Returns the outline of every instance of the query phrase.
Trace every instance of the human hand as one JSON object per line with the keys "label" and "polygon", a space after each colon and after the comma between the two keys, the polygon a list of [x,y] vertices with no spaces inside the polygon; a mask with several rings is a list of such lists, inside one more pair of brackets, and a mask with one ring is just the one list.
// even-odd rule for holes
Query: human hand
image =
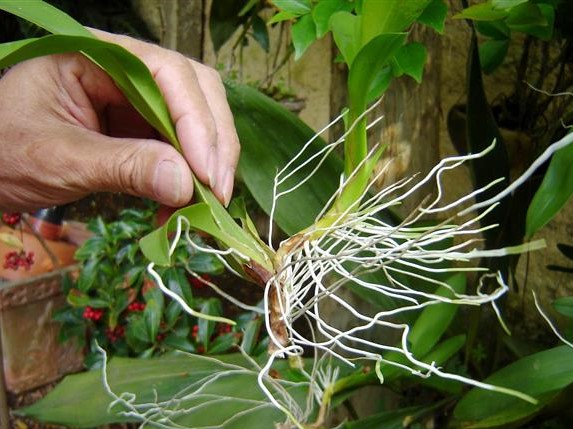
{"label": "human hand", "polygon": [[210,185],[220,202],[228,204],[232,193],[234,174],[239,155],[239,145],[232,117],[219,75],[213,70],[174,52],[124,36],[119,36],[94,30],[99,38],[121,45],[139,57],[151,71],[168,105],[183,151],[183,156],[167,143],[160,141],[157,134],[131,106],[107,74],[80,54],[53,55],[30,60],[13,67],[0,81],[0,180],[3,185],[0,189],[0,211],[27,211],[74,201],[92,192],[101,191],[123,192],[153,199],[170,207],[181,207],[190,201],[193,191],[191,170],[203,182]]}

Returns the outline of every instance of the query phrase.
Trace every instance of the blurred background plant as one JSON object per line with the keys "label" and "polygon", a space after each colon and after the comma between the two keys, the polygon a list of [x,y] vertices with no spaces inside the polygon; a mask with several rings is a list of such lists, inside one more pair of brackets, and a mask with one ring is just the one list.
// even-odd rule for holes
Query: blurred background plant
{"label": "blurred background plant", "polygon": [[[182,243],[176,250],[174,266],[159,270],[169,288],[184,298],[188,305],[203,313],[217,316],[232,312],[238,323],[235,327],[188,316],[178,303],[163,294],[146,272],[148,262],[139,249],[138,238],[153,230],[158,206],[148,202],[146,209],[124,209],[117,220],[105,223],[100,216],[88,223],[88,229],[94,234],[75,252],[79,266],[77,279],[67,277],[63,285],[68,305],[56,312],[54,318],[61,323],[60,340],[78,339],[80,346],[86,349],[85,366],[89,368],[100,367],[102,356],[97,347],[105,349],[109,356],[139,357],[144,358],[159,355],[171,350],[179,350],[191,353],[220,354],[236,350],[235,346],[241,345],[247,354],[260,354],[266,345],[261,332],[261,317],[252,313],[241,313],[222,302],[211,290],[208,283],[229,282],[229,277],[222,277],[224,266],[214,255],[198,251]],[[193,233],[193,241],[200,246],[207,246],[203,238]]]}

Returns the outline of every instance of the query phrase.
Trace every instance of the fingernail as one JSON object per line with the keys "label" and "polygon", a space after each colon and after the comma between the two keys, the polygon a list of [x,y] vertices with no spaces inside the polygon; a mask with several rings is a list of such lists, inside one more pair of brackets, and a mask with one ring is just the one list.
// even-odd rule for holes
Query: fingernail
{"label": "fingernail", "polygon": [[181,197],[181,171],[178,164],[170,160],[163,160],[158,165],[155,172],[154,182],[154,193],[158,200],[167,204],[171,203],[174,204],[178,203]]}
{"label": "fingernail", "polygon": [[227,169],[224,174],[222,182],[223,187],[222,188],[223,201],[226,208],[229,204],[232,196],[233,187],[234,183],[234,169]]}
{"label": "fingernail", "polygon": [[209,185],[213,190],[216,185],[216,175],[217,161],[216,146],[211,146],[209,150],[207,161],[207,172],[209,181]]}

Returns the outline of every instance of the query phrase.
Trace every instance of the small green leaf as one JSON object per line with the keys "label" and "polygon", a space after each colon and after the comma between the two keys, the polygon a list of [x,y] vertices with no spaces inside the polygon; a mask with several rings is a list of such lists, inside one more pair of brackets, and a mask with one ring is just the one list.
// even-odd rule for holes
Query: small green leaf
{"label": "small green leaf", "polygon": [[537,5],[532,3],[523,3],[511,9],[508,16],[505,21],[509,28],[513,30],[520,31],[532,27],[547,26],[548,22]]}
{"label": "small green leaf", "polygon": [[163,295],[160,289],[155,287],[147,291],[144,297],[146,301],[145,309],[143,314],[147,329],[148,335],[149,335],[148,340],[152,344],[156,342],[156,338],[159,332],[159,329],[163,313],[164,301]]}
{"label": "small green leaf", "polygon": [[510,30],[507,26],[504,21],[501,20],[497,21],[476,21],[476,28],[479,33],[485,36],[493,39],[502,40],[509,39],[511,34]]}
{"label": "small green leaf", "polygon": [[528,209],[526,217],[526,237],[530,238],[554,217],[570,198],[573,193],[573,151],[573,145],[568,145],[555,153],[552,158],[549,166],[541,184],[534,196]]}
{"label": "small green leaf", "polygon": [[173,334],[169,334],[163,341],[163,344],[168,347],[172,349],[179,350],[185,352],[192,353],[196,353],[197,351],[195,347],[188,338],[180,337]]}
{"label": "small green leaf", "polygon": [[555,17],[555,9],[551,5],[540,3],[535,5],[540,11],[543,17],[543,24],[535,24],[513,25],[511,28],[533,36],[545,41],[549,41],[553,36]]}
{"label": "small green leaf", "polygon": [[291,32],[291,36],[295,51],[295,60],[297,60],[303,55],[306,50],[316,39],[316,26],[311,15],[305,15],[299,19],[296,23],[292,25]]}
{"label": "small green leaf", "polygon": [[173,300],[166,306],[164,317],[165,317],[166,329],[170,329],[173,328],[182,312],[182,307],[178,302]]}
{"label": "small green leaf", "polygon": [[67,302],[73,307],[85,307],[89,306],[95,308],[106,308],[110,305],[109,301],[103,299],[97,298],[93,298],[89,296],[80,290],[76,289],[72,289],[67,296]]}
{"label": "small green leaf", "polygon": [[354,6],[349,0],[330,0],[328,1],[321,1],[316,4],[312,11],[312,16],[316,26],[317,39],[323,37],[328,31],[330,27],[329,21],[332,15],[337,12],[342,11],[350,12]]}
{"label": "small green leaf", "polygon": [[419,83],[421,83],[427,55],[427,51],[425,46],[418,42],[414,42],[402,46],[396,53],[394,57],[394,61],[398,67],[401,73],[399,74],[405,74],[415,79]]}
{"label": "small green leaf", "polygon": [[498,9],[507,10],[524,3],[526,3],[530,0],[491,0],[491,4],[493,8]]}
{"label": "small green leaf", "polygon": [[281,11],[271,17],[267,22],[267,25],[269,25],[285,21],[291,20],[297,17],[297,15],[291,13],[286,11]]}
{"label": "small green leaf", "polygon": [[265,51],[265,52],[269,52],[269,36],[267,26],[263,20],[257,15],[253,19],[252,23],[253,37]]}
{"label": "small green leaf", "polygon": [[162,276],[167,287],[179,296],[183,298],[186,303],[192,308],[194,304],[194,300],[192,292],[191,286],[188,281],[186,273],[182,270],[177,268],[172,267],[165,270]]}
{"label": "small green leaf", "polygon": [[480,62],[483,70],[487,75],[495,71],[503,62],[507,54],[509,46],[509,39],[501,40],[490,39],[480,44],[479,49]]}
{"label": "small green leaf", "polygon": [[[202,318],[198,320],[198,335],[197,337],[198,341],[202,343],[205,348],[205,352],[209,352],[210,342],[211,337],[215,330],[216,324],[214,321],[208,320]],[[221,309],[221,305],[219,300],[212,298],[205,301],[201,307],[200,313],[214,316],[218,316],[222,313]]]}
{"label": "small green leaf", "polygon": [[573,296],[564,297],[558,298],[553,301],[553,306],[557,312],[569,318],[573,318]]}
{"label": "small green leaf", "polygon": [[[147,328],[147,324],[142,315],[137,314],[131,316],[128,322],[126,332],[126,339],[128,343],[134,350],[138,351],[142,351],[147,348],[149,344],[150,334]],[[155,337],[153,337],[153,342],[155,342]]]}
{"label": "small green leaf", "polygon": [[248,321],[243,329],[243,335],[241,345],[241,347],[245,353],[251,355],[253,352],[257,343],[262,325],[263,318],[258,317]]}
{"label": "small green leaf", "polygon": [[357,16],[345,11],[340,11],[333,14],[330,19],[329,24],[336,45],[344,59],[347,65],[351,65],[360,47],[360,43],[359,38],[361,21]]}
{"label": "small green leaf", "polygon": [[481,3],[469,7],[463,10],[459,13],[453,16],[454,19],[467,19],[479,21],[493,21],[506,18],[508,16],[508,12],[504,10],[500,9],[494,8],[491,3]]}
{"label": "small green leaf", "polygon": [[228,352],[237,342],[236,337],[234,333],[225,333],[227,334],[219,335],[211,342],[208,353],[211,355],[222,354]]}
{"label": "small green leaf", "polygon": [[288,12],[296,16],[307,14],[311,11],[311,4],[310,0],[272,0],[272,3],[278,8],[283,11]]}
{"label": "small green leaf", "polygon": [[426,7],[422,13],[417,19],[417,21],[426,25],[432,28],[438,32],[438,33],[443,34],[445,25],[445,21],[447,16],[448,11],[448,7],[444,0],[432,0]]}

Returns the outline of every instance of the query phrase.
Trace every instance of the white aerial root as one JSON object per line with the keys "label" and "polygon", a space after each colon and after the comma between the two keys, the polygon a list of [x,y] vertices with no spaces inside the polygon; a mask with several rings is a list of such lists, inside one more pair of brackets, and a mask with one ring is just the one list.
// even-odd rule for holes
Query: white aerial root
{"label": "white aerial root", "polygon": [[[355,205],[339,216],[330,226],[309,228],[303,236],[283,243],[284,253],[279,271],[267,282],[265,294],[267,328],[275,349],[266,368],[270,368],[275,357],[296,355],[304,349],[314,349],[316,355],[327,354],[353,367],[356,359],[375,361],[378,371],[383,363],[423,377],[434,375],[463,382],[481,388],[509,394],[534,403],[535,399],[523,393],[442,371],[434,362],[426,362],[411,353],[408,341],[409,325],[402,322],[400,316],[440,303],[471,305],[490,304],[504,327],[495,301],[509,290],[500,273],[490,273],[484,268],[468,265],[470,261],[519,253],[544,248],[544,242],[537,241],[513,247],[481,250],[475,247],[480,233],[497,225],[480,227],[479,222],[504,197],[512,192],[555,152],[573,141],[572,133],[547,149],[523,175],[498,195],[483,202],[463,207],[466,203],[498,183],[500,179],[453,202],[444,203],[441,177],[445,172],[491,152],[495,142],[481,153],[445,158],[424,177],[416,181],[412,178],[404,179],[371,195],[365,192]],[[399,205],[422,186],[434,182],[437,190],[435,199],[416,208],[400,225],[394,225],[385,220],[385,211]],[[394,307],[374,314],[365,314],[354,307],[341,292],[346,285],[363,289],[392,301]],[[457,293],[447,282],[447,276],[461,272],[483,272],[476,294]],[[268,300],[273,289],[278,290],[280,315],[288,337],[287,343],[273,331],[270,321]],[[344,137],[325,147],[318,160],[304,155],[305,147],[297,157],[304,160],[295,170],[315,164],[311,174],[315,172],[331,151],[344,141]],[[379,343],[369,339],[377,327],[400,332],[400,345]],[[279,189],[291,175],[284,169],[278,173],[275,181],[273,207],[277,205],[278,199],[297,188]],[[458,213],[444,222],[422,227],[425,215],[454,211]],[[309,338],[302,324],[297,322],[302,317],[311,321],[313,336]],[[407,359],[398,361],[384,358],[387,352],[397,352]],[[350,328],[337,326],[336,320],[354,320]],[[325,313],[326,303],[331,304],[327,311],[337,319],[331,321]],[[462,222],[455,220],[473,213],[473,217]],[[340,192],[352,178],[342,179]],[[320,340],[314,337],[314,331],[320,333]],[[482,209],[481,214],[475,214],[476,209]],[[443,293],[435,293],[439,286]]]}
{"label": "white aerial root", "polygon": [[[539,165],[548,160],[555,151],[571,143],[573,138],[570,134],[547,149],[523,175],[502,192],[486,201],[467,206],[473,199],[497,184],[501,179],[449,203],[443,201],[442,175],[470,160],[480,158],[492,150],[495,142],[481,153],[445,158],[421,179],[406,178],[370,195],[368,190],[349,208],[328,226],[316,227],[284,243],[278,251],[281,256],[280,267],[267,283],[265,289],[264,312],[267,329],[273,346],[271,355],[259,372],[258,383],[271,405],[283,411],[293,425],[299,428],[308,417],[312,398],[319,403],[325,390],[336,381],[339,371],[329,362],[337,360],[354,367],[357,359],[376,363],[376,371],[382,382],[384,368],[394,366],[420,377],[437,376],[455,380],[485,389],[501,392],[535,403],[535,399],[518,391],[488,384],[444,371],[434,362],[426,362],[423,356],[414,356],[411,351],[408,336],[411,327],[403,321],[409,314],[440,303],[477,306],[489,303],[503,325],[496,300],[507,292],[508,287],[500,274],[468,263],[484,258],[505,256],[543,248],[545,243],[539,241],[498,249],[481,249],[477,247],[482,232],[498,225],[480,226],[480,222],[502,199],[523,183]],[[274,184],[269,239],[272,235],[273,216],[280,198],[295,190],[315,173],[333,150],[344,142],[346,134],[317,153],[307,154],[314,137],[286,167],[277,173]],[[305,349],[313,349],[315,361],[310,374],[303,369],[310,391],[307,409],[304,413],[284,389],[278,389],[268,374],[277,357],[300,357]],[[400,205],[409,197],[430,182],[436,185],[435,199],[423,203],[397,226],[387,220],[387,210]],[[391,307],[373,314],[366,314],[353,306],[342,292],[347,286],[366,291],[392,303]],[[217,255],[230,270],[223,256],[233,253],[247,262],[246,257],[231,249],[224,251],[200,247],[190,239],[188,221],[181,216],[177,221],[177,231],[169,249],[172,256],[184,232],[187,243],[196,249]],[[456,291],[447,281],[453,274],[476,272],[481,276],[477,291],[473,294]],[[147,268],[163,291],[181,304],[185,311],[195,316],[228,323],[232,321],[199,313],[189,307],[181,297],[165,286],[151,263]],[[400,341],[387,344],[372,341],[372,330],[397,331]],[[335,307],[337,320],[354,320],[350,328],[338,326],[324,314],[326,302]],[[272,314],[278,304],[279,314],[273,316],[280,320],[288,337],[286,342],[273,328]],[[256,307],[239,302],[213,285],[208,283],[217,292],[242,308],[261,312]],[[458,212],[443,222],[424,223],[427,216],[446,213]],[[296,184],[288,186],[287,181],[303,169],[311,170],[308,176]],[[353,177],[342,177],[339,192],[330,199],[329,206]],[[162,427],[175,427],[164,409],[165,414]],[[274,306],[270,304],[271,291],[277,291]],[[132,404],[128,399],[120,398],[128,408]],[[307,329],[301,329],[300,319],[306,321]],[[377,181],[376,177],[371,180],[370,187]],[[457,220],[469,214],[469,219]],[[159,422],[155,413],[152,421]],[[332,126],[341,116],[325,128]]]}

